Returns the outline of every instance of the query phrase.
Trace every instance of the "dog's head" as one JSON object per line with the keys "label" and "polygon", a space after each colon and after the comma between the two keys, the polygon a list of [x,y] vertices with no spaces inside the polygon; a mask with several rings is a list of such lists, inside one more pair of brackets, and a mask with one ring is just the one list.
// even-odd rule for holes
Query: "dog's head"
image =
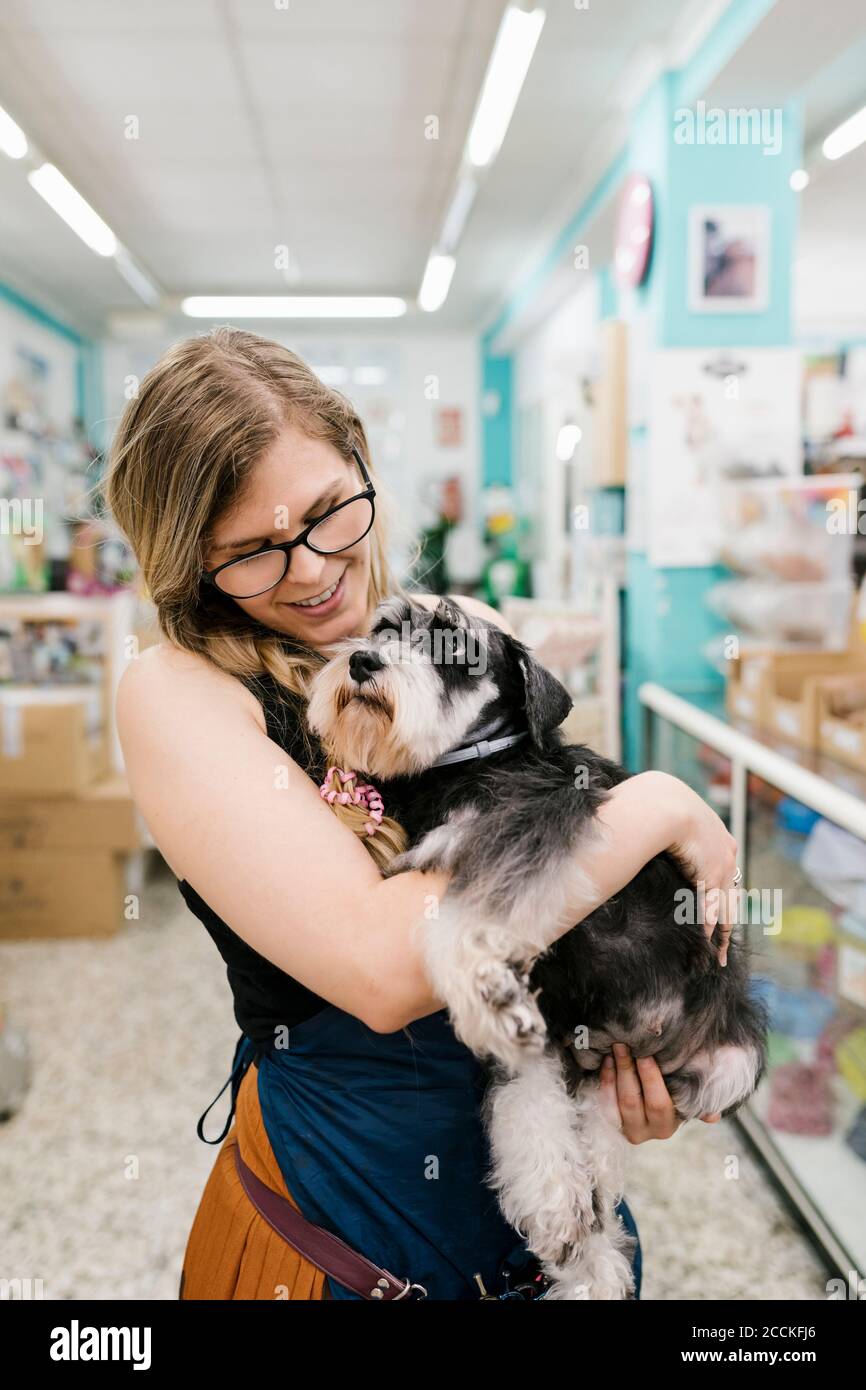
{"label": "dog's head", "polygon": [[539,748],[570,711],[572,701],[563,685],[535,660],[524,645],[492,623],[466,613],[456,602],[442,599],[433,610],[403,598],[391,598],[378,605],[368,637],[344,640],[312,682],[308,721],[336,762],[383,779],[425,771],[444,753],[468,741],[474,730],[503,715],[526,724],[532,739]]}

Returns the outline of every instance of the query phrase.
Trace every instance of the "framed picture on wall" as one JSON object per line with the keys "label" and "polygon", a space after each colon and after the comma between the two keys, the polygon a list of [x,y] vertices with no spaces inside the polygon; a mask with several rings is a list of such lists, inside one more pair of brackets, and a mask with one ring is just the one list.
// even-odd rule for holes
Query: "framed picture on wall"
{"label": "framed picture on wall", "polygon": [[691,208],[689,216],[689,307],[694,312],[721,313],[728,312],[743,313],[764,311],[768,303],[770,240],[770,210],[764,205],[698,205]]}

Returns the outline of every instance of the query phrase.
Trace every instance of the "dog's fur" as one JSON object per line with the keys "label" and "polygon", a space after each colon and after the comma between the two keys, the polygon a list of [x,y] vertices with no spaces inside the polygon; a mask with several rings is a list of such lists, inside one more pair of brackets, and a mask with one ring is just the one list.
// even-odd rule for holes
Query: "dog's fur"
{"label": "dog's fur", "polygon": [[[636,1056],[655,1056],[681,1119],[734,1110],[750,1096],[765,1069],[765,1020],[747,990],[748,970],[743,948],[732,939],[724,969],[700,922],[676,920],[677,891],[695,889],[669,852],[652,859],[622,891],[561,936],[577,901],[598,901],[580,868],[581,846],[601,831],[595,817],[609,790],[628,776],[618,765],[581,746],[565,746],[558,728],[572,704],[566,690],[514,637],[443,599],[434,612],[399,598],[379,606],[368,638],[341,642],[313,683],[307,719],[335,760],[376,780],[390,815],[408,832],[409,848],[388,869],[447,869],[452,877],[436,918],[420,926],[430,981],[448,1007],[455,1032],[478,1056],[494,1062],[486,1106],[495,1186],[505,1218],[524,1235],[552,1282],[549,1299],[626,1298],[633,1292],[629,1243],[614,1209],[622,1193],[625,1144],[616,1115],[607,1112],[597,1072],[615,1040],[627,1043]],[[433,768],[442,753],[472,741],[473,731],[500,717],[528,730],[527,738],[484,759]],[[469,637],[477,644],[475,662],[467,660]]]}

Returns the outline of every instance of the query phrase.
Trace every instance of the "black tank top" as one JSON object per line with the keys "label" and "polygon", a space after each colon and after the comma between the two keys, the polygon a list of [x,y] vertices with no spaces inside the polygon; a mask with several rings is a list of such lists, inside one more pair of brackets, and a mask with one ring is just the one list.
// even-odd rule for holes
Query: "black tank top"
{"label": "black tank top", "polygon": [[[276,1028],[297,1026],[328,1006],[327,1002],[263,957],[232,930],[207,904],[187,880],[178,880],[178,887],[189,909],[203,924],[214,941],[226,965],[237,1024],[259,1051],[267,1053],[273,1048]],[[303,701],[280,686],[270,675],[263,675],[243,682],[261,702],[265,716],[268,736],[319,783],[323,780],[327,767],[324,753],[314,735],[305,733]]]}

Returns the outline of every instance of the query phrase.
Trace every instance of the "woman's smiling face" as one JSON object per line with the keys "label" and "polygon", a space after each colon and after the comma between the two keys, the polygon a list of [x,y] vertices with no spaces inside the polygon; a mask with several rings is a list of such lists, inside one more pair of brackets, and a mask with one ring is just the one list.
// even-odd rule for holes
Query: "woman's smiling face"
{"label": "woman's smiling face", "polygon": [[[327,509],[363,491],[364,482],[354,461],[347,463],[332,443],[307,436],[295,426],[285,425],[277,439],[257,463],[241,495],[214,525],[206,548],[205,565],[209,570],[255,551],[267,541],[277,544],[294,538]],[[289,566],[280,584],[256,597],[232,600],[245,612],[266,626],[292,636],[316,648],[365,631],[370,615],[369,592],[371,562],[370,532],[349,549],[330,555],[317,554],[304,544],[289,552]],[[324,595],[326,600],[311,606],[308,601]]]}

